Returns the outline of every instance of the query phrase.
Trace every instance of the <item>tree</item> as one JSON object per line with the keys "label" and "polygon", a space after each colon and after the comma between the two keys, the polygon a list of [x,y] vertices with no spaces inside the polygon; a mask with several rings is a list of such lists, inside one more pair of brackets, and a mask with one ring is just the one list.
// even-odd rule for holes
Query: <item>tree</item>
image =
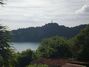
{"label": "tree", "polygon": [[12,58],[12,53],[10,45],[10,35],[9,31],[7,31],[6,27],[2,26],[0,26],[0,59],[2,59],[2,61],[1,60],[0,63],[2,62],[2,64],[0,67],[4,67],[2,66],[6,67],[10,67],[10,63]]}
{"label": "tree", "polygon": [[75,45],[76,46],[79,48],[79,52],[78,50],[79,54],[78,58],[85,60],[89,60],[89,24],[85,29],[81,31],[79,35],[76,36]]}
{"label": "tree", "polygon": [[18,53],[17,62],[18,63],[14,66],[17,67],[25,67],[30,64],[33,59],[33,53],[34,55],[33,51],[32,51],[29,49],[25,50],[27,51],[23,51],[20,53]]}
{"label": "tree", "polygon": [[71,57],[72,54],[68,45],[64,38],[61,38],[57,36],[55,37],[54,37],[43,40],[37,51],[38,55],[40,55],[40,57],[51,58],[66,58]]}

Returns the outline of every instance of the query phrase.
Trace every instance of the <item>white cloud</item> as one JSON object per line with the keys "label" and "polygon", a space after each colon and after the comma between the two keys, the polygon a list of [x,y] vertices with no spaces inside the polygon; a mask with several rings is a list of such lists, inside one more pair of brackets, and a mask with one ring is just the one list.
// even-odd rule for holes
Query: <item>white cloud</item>
{"label": "white cloud", "polygon": [[[79,16],[75,15],[73,15],[74,11],[78,9],[80,10],[76,11],[77,13],[80,12],[84,12],[82,13],[88,12],[87,8],[89,7],[83,6],[85,4],[85,0],[8,0],[6,5],[4,6],[6,7],[0,7],[0,21],[1,19],[0,23],[8,26],[12,29],[16,29],[20,27],[38,26],[40,26],[51,21],[52,20],[54,20],[61,23],[58,24],[68,25],[66,26],[71,26],[79,24],[84,23],[84,21],[88,21],[87,22],[89,21],[88,16],[88,15]],[[83,7],[80,9],[79,9],[82,5]],[[75,22],[75,23],[73,22],[74,20]],[[82,19],[83,17],[83,21]]]}
{"label": "white cloud", "polygon": [[77,14],[89,14],[89,5],[84,5],[84,6],[75,12]]}

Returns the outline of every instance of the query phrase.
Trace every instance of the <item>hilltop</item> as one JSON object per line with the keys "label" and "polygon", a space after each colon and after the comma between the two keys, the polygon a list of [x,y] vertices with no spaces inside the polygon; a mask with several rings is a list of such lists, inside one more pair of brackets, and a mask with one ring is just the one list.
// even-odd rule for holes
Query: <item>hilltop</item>
{"label": "hilltop", "polygon": [[42,39],[47,38],[54,36],[59,36],[67,38],[71,38],[78,34],[81,30],[85,28],[87,25],[81,25],[73,27],[68,27],[61,25],[56,24],[58,23],[50,23],[46,24],[44,26],[38,27],[32,27],[15,30],[10,31],[12,32],[12,40],[15,42],[40,42]]}

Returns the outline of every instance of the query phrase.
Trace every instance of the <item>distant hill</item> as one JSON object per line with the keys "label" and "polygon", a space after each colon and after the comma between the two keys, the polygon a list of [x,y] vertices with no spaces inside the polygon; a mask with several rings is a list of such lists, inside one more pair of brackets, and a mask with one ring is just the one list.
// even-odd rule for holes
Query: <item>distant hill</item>
{"label": "distant hill", "polygon": [[81,30],[85,28],[85,26],[88,26],[86,25],[82,25],[74,27],[68,28],[70,27],[60,26],[56,23],[49,23],[41,27],[32,27],[26,28],[15,30],[12,31],[12,40],[15,42],[38,42],[45,38],[52,37],[53,36],[57,36],[55,35],[60,36],[67,38],[69,38],[73,37],[79,33],[80,31]]}

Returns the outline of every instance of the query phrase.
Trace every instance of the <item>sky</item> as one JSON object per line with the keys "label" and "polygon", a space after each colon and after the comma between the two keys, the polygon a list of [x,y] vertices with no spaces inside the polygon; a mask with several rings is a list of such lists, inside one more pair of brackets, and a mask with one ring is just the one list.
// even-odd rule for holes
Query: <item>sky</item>
{"label": "sky", "polygon": [[52,20],[55,24],[55,22],[59,24],[60,25],[64,25],[70,27],[76,26],[82,24],[89,24],[89,0],[5,0],[4,3],[5,1],[5,5],[1,6],[3,5],[0,5],[0,23],[1,25],[8,26],[10,30],[21,28],[32,27],[41,26],[45,24],[50,23]]}

